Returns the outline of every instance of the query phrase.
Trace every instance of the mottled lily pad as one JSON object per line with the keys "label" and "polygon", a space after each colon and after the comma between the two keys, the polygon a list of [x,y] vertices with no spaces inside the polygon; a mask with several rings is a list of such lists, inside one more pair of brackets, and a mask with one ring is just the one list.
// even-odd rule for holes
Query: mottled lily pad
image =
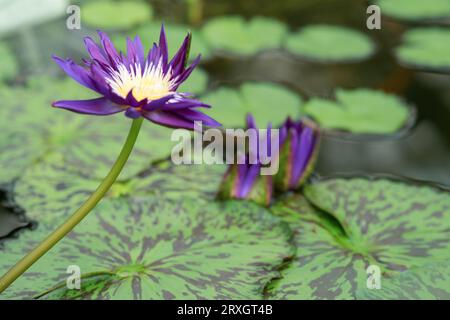
{"label": "mottled lily pad", "polygon": [[450,1],[446,0],[431,0],[427,1],[419,0],[398,0],[394,1],[390,0],[378,0],[373,3],[378,5],[381,9],[382,14],[398,19],[403,20],[417,21],[424,20],[432,20],[449,17],[450,15]]}
{"label": "mottled lily pad", "polygon": [[450,73],[450,57],[449,53],[450,47],[450,29],[435,27],[433,28],[418,28],[407,31],[404,35],[401,46],[396,49],[396,54],[399,61],[406,66],[422,70],[446,73]]}
{"label": "mottled lily pad", "polygon": [[[38,222],[42,225],[53,227],[59,224],[79,207],[97,187],[101,181],[100,178],[90,177],[82,173],[72,170],[56,159],[47,158],[46,161],[30,167],[19,180],[15,183],[14,190],[15,199],[27,213],[28,218]],[[152,167],[153,168],[137,177],[116,182],[106,196],[108,198],[123,198],[144,199],[150,196],[158,197],[162,202],[166,199],[198,198],[213,200],[226,168],[226,165],[174,165],[168,160]]]}
{"label": "mottled lily pad", "polygon": [[81,8],[82,22],[94,28],[107,29],[126,29],[151,20],[153,13],[152,7],[147,3],[143,1],[124,1],[97,0],[84,3]]}
{"label": "mottled lily pad", "polygon": [[376,290],[364,288],[360,289],[357,293],[358,299],[373,300],[435,300],[437,299],[450,300],[450,273],[449,260],[441,262],[432,263],[419,268],[412,269],[399,274],[393,277],[383,278],[380,290]]}
{"label": "mottled lily pad", "polygon": [[[0,112],[0,123],[3,133],[0,140],[0,163],[3,169],[0,173],[0,184],[5,184],[10,182],[21,175],[27,167],[48,157],[55,159],[69,171],[73,170],[86,176],[100,179],[105,175],[117,157],[128,132],[131,122],[121,114],[110,117],[92,117],[79,115],[62,110],[53,109],[49,104],[58,98],[69,99],[84,99],[93,97],[91,92],[70,79],[63,80],[43,77],[31,80],[26,87],[10,87],[2,89],[2,98]],[[170,153],[172,146],[170,142],[171,129],[161,127],[145,121],[132,156],[121,177],[123,179],[134,175],[150,166],[151,162],[167,157]]]}
{"label": "mottled lily pad", "polygon": [[256,122],[259,126],[264,127],[270,122],[274,125],[281,125],[288,115],[297,120],[301,114],[302,99],[296,94],[280,85],[272,83],[245,83],[239,89],[235,89],[223,87],[209,93],[201,99],[215,107],[206,112],[211,116],[221,122],[224,127],[232,128],[243,127],[245,123],[245,117],[247,113],[251,112],[255,118]]}
{"label": "mottled lily pad", "polygon": [[18,64],[16,59],[13,53],[6,43],[2,42],[0,42],[0,62],[1,60],[0,69],[0,81],[2,80],[6,80],[10,79],[15,76],[18,72]]}
{"label": "mottled lily pad", "polygon": [[[272,283],[269,289],[269,297],[277,299],[356,299],[358,291],[367,288],[367,266],[377,265],[381,271],[381,283],[402,274],[407,270],[424,266],[429,263],[442,261],[450,258],[450,200],[449,193],[433,186],[408,184],[403,182],[384,179],[340,178],[323,180],[306,186],[304,192],[310,203],[300,196],[290,198],[291,202],[288,206],[286,200],[272,207],[272,212],[286,220],[295,232],[294,240],[297,246],[297,256],[287,268],[282,271],[282,278]],[[324,222],[324,216],[335,223]],[[437,297],[442,297],[436,292],[429,291]],[[383,290],[378,291],[383,295]],[[337,220],[339,227],[335,224]]]}
{"label": "mottled lily pad", "polygon": [[202,34],[211,47],[217,51],[245,55],[252,55],[264,50],[280,48],[288,30],[286,25],[281,22],[274,19],[262,17],[255,17],[248,21],[245,21],[244,18],[237,16],[222,16],[210,20],[202,27]]}
{"label": "mottled lily pad", "polygon": [[319,98],[313,98],[306,103],[304,107],[304,112],[316,120],[322,128],[330,129],[343,130],[359,134],[392,134],[407,126],[409,120],[412,116],[412,109],[399,98],[399,97],[379,91],[368,89],[358,89],[352,90],[338,89],[336,92],[336,101]]}
{"label": "mottled lily pad", "polygon": [[356,30],[349,29],[345,27],[330,25],[313,25],[305,27],[288,37],[286,43],[286,49],[292,53],[313,61],[334,63],[345,62],[355,62],[367,59],[375,52],[375,46],[371,39],[362,33]]}
{"label": "mottled lily pad", "polygon": [[[196,58],[200,53],[202,57],[202,61],[208,59],[210,56],[210,52],[209,47],[203,38],[201,32],[192,27],[186,25],[170,23],[164,23],[164,27],[166,33],[169,52],[169,56],[173,57],[181,45],[188,32],[191,32],[192,36],[189,59],[192,60]],[[132,32],[128,32],[127,36],[133,38],[138,35],[141,39],[145,49],[149,50],[153,44],[153,43],[158,41],[160,33],[162,22],[151,22],[143,25]],[[126,36],[123,35],[117,35],[113,37],[114,43],[118,49],[123,51],[126,50]]]}
{"label": "mottled lily pad", "polygon": [[[106,200],[73,231],[33,266],[1,296],[6,299],[23,299],[37,296],[44,299],[261,299],[266,282],[279,275],[277,268],[292,251],[288,243],[290,233],[286,226],[264,209],[247,202],[232,202],[218,203],[189,199],[161,201],[157,198],[149,197],[144,201],[131,205],[124,199]],[[4,272],[9,265],[29,249],[31,232],[20,235],[19,240],[5,242],[0,265],[0,272]],[[67,269],[71,265],[79,266],[81,273],[81,290],[69,290],[66,285]]]}

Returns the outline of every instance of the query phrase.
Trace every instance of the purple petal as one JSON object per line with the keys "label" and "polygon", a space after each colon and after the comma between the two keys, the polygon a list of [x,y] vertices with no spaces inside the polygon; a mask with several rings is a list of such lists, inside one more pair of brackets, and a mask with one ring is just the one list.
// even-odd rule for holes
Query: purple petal
{"label": "purple petal", "polygon": [[170,60],[169,66],[171,67],[174,77],[176,77],[180,75],[184,70],[188,58],[189,50],[191,39],[191,35],[189,32],[188,34],[185,38],[180,48],[171,61]]}
{"label": "purple petal", "polygon": [[164,26],[162,23],[161,28],[159,42],[159,46],[161,51],[161,55],[163,60],[163,66],[166,66],[168,61],[168,49],[165,31]]}
{"label": "purple petal", "polygon": [[104,50],[109,59],[111,64],[115,66],[118,63],[119,59],[119,55],[114,45],[110,39],[107,34],[101,31],[98,31]]}
{"label": "purple petal", "polygon": [[96,88],[86,69],[76,64],[73,60],[69,59],[65,60],[56,56],[52,56],[53,59],[64,71],[68,75],[82,85],[92,90],[96,90]]}
{"label": "purple petal", "polygon": [[84,40],[86,48],[92,59],[96,60],[100,63],[107,65],[108,63],[105,57],[96,43],[89,37],[85,37]]}
{"label": "purple petal", "polygon": [[156,111],[152,112],[144,112],[143,115],[145,118],[153,122],[167,127],[174,128],[184,128],[190,130],[194,130],[194,125],[193,121],[190,121],[180,116],[175,113],[160,111]]}
{"label": "purple petal", "polygon": [[292,172],[292,178],[291,183],[296,185],[299,181],[311,157],[315,144],[314,130],[308,127],[304,127],[301,134],[295,155],[294,154],[295,160]]}
{"label": "purple petal", "polygon": [[247,197],[251,190],[260,173],[260,165],[250,165],[248,168],[246,175],[240,186],[239,194],[237,195],[241,198],[243,198]]}
{"label": "purple petal", "polygon": [[101,115],[108,115],[116,113],[125,110],[122,106],[112,103],[109,99],[103,98],[96,98],[98,99],[86,100],[67,100],[57,101],[52,104],[53,108],[54,107],[65,109],[78,113],[84,114]]}

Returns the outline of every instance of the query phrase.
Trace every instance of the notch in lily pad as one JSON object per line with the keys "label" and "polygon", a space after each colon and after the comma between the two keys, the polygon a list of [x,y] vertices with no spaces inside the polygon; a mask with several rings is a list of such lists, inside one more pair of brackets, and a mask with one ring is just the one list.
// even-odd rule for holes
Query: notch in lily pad
{"label": "notch in lily pad", "polygon": [[98,0],[94,1],[89,1],[83,4],[81,8],[82,21],[91,27],[96,28],[114,30],[124,30],[143,23],[152,19],[153,13],[152,7],[147,3],[143,1],[125,1]]}
{"label": "notch in lily pad", "polygon": [[426,71],[438,73],[450,74],[450,29],[437,27],[433,27],[429,28],[420,28],[412,29],[406,32],[403,37],[402,43],[396,50],[396,55],[399,62],[406,67],[422,71]]}
{"label": "notch in lily pad", "polygon": [[377,0],[373,3],[380,7],[382,14],[398,20],[412,22],[439,22],[450,17],[450,1],[446,0],[430,0],[426,1],[422,0],[398,0],[394,1],[390,0]]}
{"label": "notch in lily pad", "polygon": [[378,135],[398,135],[408,132],[415,122],[416,114],[415,109],[404,102],[400,97],[380,91],[371,89],[355,89],[351,90],[343,89],[337,89],[335,95],[335,99],[331,100],[322,98],[313,98],[306,102],[304,108],[304,113],[316,120],[321,127],[333,135],[358,135],[363,136]]}
{"label": "notch in lily pad", "polygon": [[209,93],[203,97],[203,101],[215,107],[205,112],[211,116],[221,120],[222,125],[227,128],[242,128],[244,125],[246,114],[250,113],[254,116],[256,123],[271,123],[275,126],[281,125],[288,116],[294,119],[298,119],[301,115],[302,100],[300,96],[279,84],[262,82],[250,82],[242,84],[238,89],[223,87]]}
{"label": "notch in lily pad", "polygon": [[[271,299],[354,299],[372,297],[379,299],[393,298],[397,295],[427,297],[435,299],[447,297],[449,292],[448,281],[436,285],[436,279],[423,273],[423,277],[403,277],[403,279],[415,278],[413,282],[396,282],[391,284],[391,279],[408,275],[409,271],[449,259],[450,247],[449,233],[450,199],[448,190],[425,182],[417,182],[391,177],[336,177],[319,179],[304,187],[304,196],[298,194],[287,198],[272,207],[272,212],[286,221],[294,232],[294,242],[298,248],[297,255],[287,267],[282,270],[282,278],[271,283],[268,292]],[[382,289],[367,295],[367,268],[371,265],[377,265],[380,270]],[[409,290],[409,284],[420,285],[408,292],[400,292],[399,289]]]}
{"label": "notch in lily pad", "polygon": [[345,27],[334,25],[328,25],[321,24],[317,25],[309,25],[290,35],[286,40],[285,47],[289,52],[300,57],[310,61],[324,63],[346,63],[359,62],[369,58],[376,52],[376,47],[373,41],[367,36],[361,32]]}
{"label": "notch in lily pad", "polygon": [[264,17],[255,17],[247,21],[243,18],[239,16],[223,16],[209,20],[202,28],[202,33],[205,39],[216,52],[227,54],[246,55],[253,55],[265,50],[276,49],[280,48],[287,34],[288,30],[287,26],[283,23],[275,19]]}

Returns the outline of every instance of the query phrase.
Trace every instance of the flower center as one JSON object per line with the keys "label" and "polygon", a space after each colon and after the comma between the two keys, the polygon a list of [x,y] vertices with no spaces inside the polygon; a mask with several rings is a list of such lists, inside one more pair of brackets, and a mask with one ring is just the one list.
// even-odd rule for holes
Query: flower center
{"label": "flower center", "polygon": [[146,64],[143,71],[140,64],[131,65],[128,69],[124,64],[118,65],[117,70],[111,70],[111,78],[106,78],[106,80],[116,94],[124,98],[125,98],[131,90],[134,97],[137,101],[141,101],[145,99],[149,101],[161,98],[171,93],[171,89],[173,86],[173,82],[171,79],[170,72],[163,73],[162,63],[161,62],[157,64]]}

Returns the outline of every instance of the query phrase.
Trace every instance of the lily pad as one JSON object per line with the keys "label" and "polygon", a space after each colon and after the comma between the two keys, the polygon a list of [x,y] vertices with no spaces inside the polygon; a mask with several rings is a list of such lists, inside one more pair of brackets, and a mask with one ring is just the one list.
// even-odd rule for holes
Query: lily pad
{"label": "lily pad", "polygon": [[103,29],[127,29],[145,22],[151,20],[153,13],[152,7],[147,3],[143,1],[124,1],[96,0],[94,1],[89,1],[82,5],[81,9],[82,21],[91,27]]}
{"label": "lily pad", "polygon": [[393,277],[383,279],[381,290],[360,289],[357,293],[358,299],[373,300],[435,300],[437,299],[450,300],[450,274],[449,261],[444,261],[427,265],[419,268],[415,268],[404,272]]}
{"label": "lily pad", "polygon": [[[25,210],[27,217],[44,225],[53,227],[59,224],[79,207],[97,187],[101,183],[100,179],[77,172],[68,167],[56,157],[52,159],[48,158],[44,161],[29,168],[15,184],[14,189],[15,200]],[[193,198],[213,200],[226,168],[226,165],[174,165],[169,161],[164,161],[137,177],[116,182],[105,197],[109,199],[122,198],[144,199],[149,196],[153,196],[165,201],[165,199],[172,199]]]}
{"label": "lily pad", "polygon": [[[61,92],[64,92],[64,99],[81,99],[92,98],[92,94],[87,90],[69,79],[65,80],[44,77],[31,80],[26,87],[14,87],[2,88],[2,107],[0,111],[0,122],[3,132],[0,141],[0,163],[3,169],[0,174],[0,184],[7,184],[21,175],[26,168],[49,157],[62,164],[68,171],[72,170],[87,177],[100,179],[106,174],[118,155],[128,132],[131,122],[127,118],[120,114],[110,117],[90,117],[54,109],[50,106],[51,102],[61,97]],[[132,176],[149,167],[153,161],[162,159],[170,155],[171,150],[170,137],[172,130],[146,122],[143,126],[134,151],[130,161],[121,176],[122,179]]]}
{"label": "lily pad", "polygon": [[3,80],[7,80],[12,78],[17,75],[18,71],[18,64],[16,59],[13,53],[6,43],[2,42],[0,42],[0,59],[1,63],[0,68],[0,81]]}
{"label": "lily pad", "polygon": [[418,21],[423,20],[432,20],[449,17],[450,15],[450,2],[447,0],[432,0],[428,1],[418,0],[398,0],[394,1],[386,0],[378,0],[373,2],[380,7],[383,14],[395,18],[402,20]]}
{"label": "lily pad", "polygon": [[[169,23],[164,23],[164,27],[166,33],[169,52],[169,57],[173,57],[181,45],[188,32],[192,32],[192,39],[189,58],[192,62],[200,53],[202,57],[202,61],[210,58],[210,51],[209,47],[203,38],[201,32],[190,26],[181,24]],[[143,25],[132,32],[127,33],[128,37],[133,38],[137,35],[140,37],[145,49],[149,50],[153,44],[153,43],[158,41],[160,33],[162,22],[150,22]],[[116,35],[113,37],[114,43],[118,49],[123,51],[126,50],[126,36],[122,35]]]}
{"label": "lily pad", "polygon": [[367,36],[361,32],[344,27],[331,25],[311,25],[305,27],[288,37],[285,45],[286,49],[292,53],[313,61],[333,63],[346,62],[356,62],[367,59],[375,53],[375,46],[372,40]]}
{"label": "lily pad", "polygon": [[221,16],[210,20],[203,26],[202,33],[205,39],[213,49],[227,53],[231,53],[245,55],[252,55],[264,50],[280,48],[288,30],[287,26],[281,22],[274,19],[263,17],[255,17],[248,21],[239,16]]}
{"label": "lily pad", "polygon": [[328,129],[343,130],[359,134],[393,134],[403,128],[408,124],[408,120],[412,118],[412,109],[397,96],[374,90],[368,89],[356,89],[352,90],[338,89],[336,92],[336,101],[319,98],[313,98],[306,103],[304,107],[304,112],[316,120],[321,127]]}
{"label": "lily pad", "polygon": [[[371,265],[377,265],[381,271],[381,284],[386,279],[400,275],[407,270],[421,267],[433,262],[443,261],[450,258],[450,198],[448,192],[428,185],[414,185],[388,179],[340,178],[323,180],[306,186],[304,192],[310,203],[300,196],[291,198],[292,203],[287,206],[285,201],[272,207],[272,211],[289,223],[295,234],[294,238],[297,248],[297,255],[289,266],[282,271],[282,278],[272,283],[269,288],[269,297],[277,299],[356,299],[358,291],[368,287],[366,268]],[[324,223],[322,218],[324,214],[332,216],[340,225]],[[311,219],[315,212],[319,217]],[[383,295],[383,290],[378,291]]]}
{"label": "lily pad", "polygon": [[209,93],[201,99],[214,107],[206,112],[225,127],[232,128],[239,128],[244,126],[245,122],[245,117],[248,112],[252,113],[258,125],[264,128],[270,121],[274,126],[279,125],[289,116],[295,119],[299,118],[301,114],[302,99],[295,93],[287,89],[280,85],[272,83],[244,83],[239,89],[234,89],[223,87]]}
{"label": "lily pad", "polygon": [[409,30],[404,34],[401,46],[396,49],[397,59],[406,66],[421,70],[448,73],[450,72],[450,57],[448,53],[450,49],[450,29],[435,27],[433,28],[418,28]]}
{"label": "lily pad", "polygon": [[[149,197],[143,202],[132,204],[123,199],[105,201],[75,229],[34,265],[5,292],[2,299],[22,299],[37,296],[44,299],[261,299],[265,283],[278,276],[277,268],[292,251],[288,243],[290,233],[285,224],[264,209],[250,203],[242,202],[215,203],[189,199],[162,202],[157,198]],[[28,250],[30,233],[20,235],[19,240],[4,242],[0,272],[4,272],[11,262]],[[66,285],[67,269],[71,265],[79,266],[81,273],[81,290],[68,289]]]}

